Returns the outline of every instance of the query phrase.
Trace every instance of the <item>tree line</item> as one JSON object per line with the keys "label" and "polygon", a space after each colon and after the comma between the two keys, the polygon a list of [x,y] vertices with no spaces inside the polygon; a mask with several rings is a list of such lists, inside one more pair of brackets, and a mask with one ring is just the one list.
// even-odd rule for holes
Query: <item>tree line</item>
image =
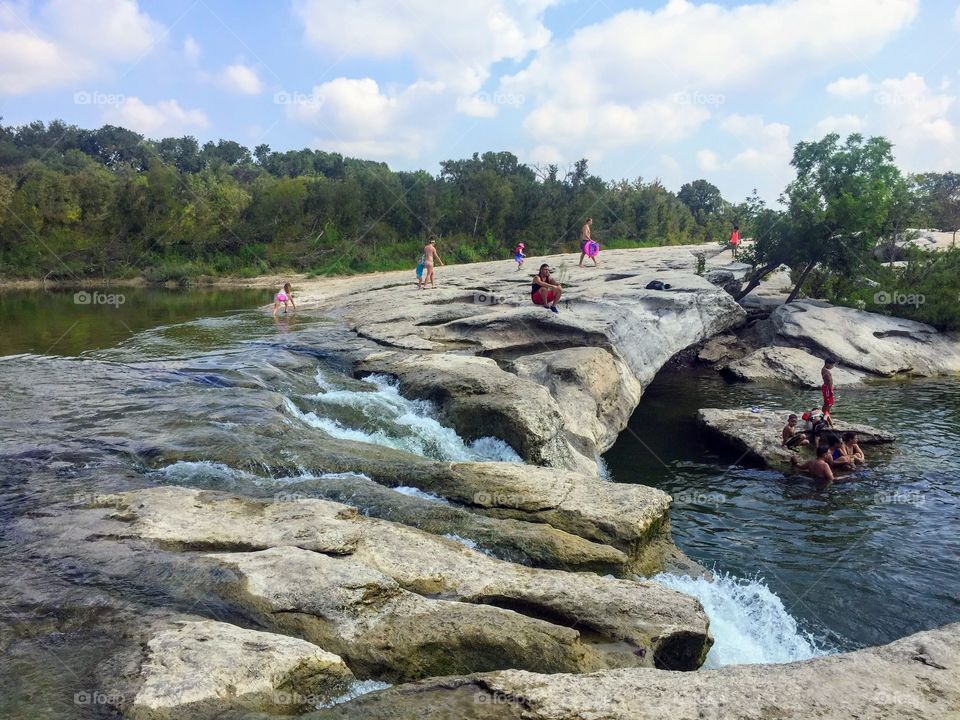
{"label": "tree line", "polygon": [[[440,162],[439,173],[392,170],[383,163],[317,150],[274,151],[265,143],[250,149],[230,139],[201,144],[192,136],[151,140],[125,128],[107,125],[93,131],[57,121],[0,127],[0,276],[62,278],[146,276],[151,281],[187,281],[200,275],[252,275],[281,270],[335,274],[413,267],[427,236],[438,235],[445,259],[463,262],[507,258],[517,242],[524,242],[530,256],[575,251],[582,222],[593,216],[595,234],[606,248],[726,242],[734,225],[756,242],[744,257],[753,267],[740,295],[749,293],[773,270],[787,264],[793,276],[792,298],[808,293],[838,302],[930,321],[941,327],[956,327],[958,252],[925,253],[909,246],[910,228],[933,228],[955,232],[960,225],[960,173],[903,174],[894,162],[892,145],[883,137],[831,136],[796,145],[791,163],[796,173],[775,207],[768,207],[755,193],[740,202],[730,202],[705,178],[687,182],[674,194],[657,179],[606,180],[590,174],[586,158],[567,168],[526,165],[509,152],[491,152]],[[924,307],[869,307],[873,287],[900,289],[930,292]]]}
{"label": "tree line", "polygon": [[656,180],[606,181],[589,173],[587,159],[563,171],[555,165],[530,167],[508,152],[491,152],[440,162],[440,173],[393,171],[385,164],[312,149],[279,152],[259,144],[252,151],[231,139],[201,144],[192,136],[151,140],[124,128],[108,125],[91,131],[57,121],[46,124],[40,121],[17,127],[0,125],[0,261],[3,276],[62,277],[146,275],[151,280],[182,280],[202,274],[256,274],[284,268],[326,275],[412,266],[427,236],[438,235],[445,258],[466,262],[507,257],[517,242],[524,242],[531,255],[575,250],[581,224],[591,215],[605,248],[697,243],[725,238],[747,205],[726,202],[716,187],[702,179],[686,185],[676,195]]}

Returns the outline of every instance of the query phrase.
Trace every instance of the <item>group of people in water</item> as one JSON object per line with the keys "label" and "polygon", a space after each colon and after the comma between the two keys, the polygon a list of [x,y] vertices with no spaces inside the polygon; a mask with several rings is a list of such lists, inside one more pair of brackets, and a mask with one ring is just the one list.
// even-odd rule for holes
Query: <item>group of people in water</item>
{"label": "group of people in water", "polygon": [[782,446],[797,452],[803,446],[815,447],[815,458],[801,463],[795,454],[791,458],[791,465],[806,472],[821,481],[834,481],[836,471],[850,471],[865,463],[865,456],[858,442],[856,433],[849,431],[839,434],[834,430],[831,414],[835,401],[835,388],[832,373],[836,361],[828,356],[821,371],[823,403],[821,407],[815,407],[801,416],[807,426],[801,431],[797,426],[799,420],[796,414],[790,414],[782,431]]}

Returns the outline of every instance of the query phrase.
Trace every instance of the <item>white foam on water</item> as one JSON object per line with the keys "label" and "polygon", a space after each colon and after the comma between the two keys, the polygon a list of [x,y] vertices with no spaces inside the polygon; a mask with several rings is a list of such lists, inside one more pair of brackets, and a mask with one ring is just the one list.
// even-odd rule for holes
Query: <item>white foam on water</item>
{"label": "white foam on water", "polygon": [[232,487],[239,481],[257,481],[261,479],[247,472],[235,469],[225,464],[211,461],[178,461],[156,470],[151,474],[163,476],[164,481],[185,486],[197,486]]}
{"label": "white foam on water", "polygon": [[449,505],[450,503],[445,499],[441,497],[412,486],[399,486],[392,488],[394,491],[405,495],[438,503]]}
{"label": "white foam on water", "polygon": [[716,574],[713,580],[663,573],[650,578],[661,585],[697,598],[703,605],[710,620],[710,628],[715,640],[704,664],[705,668],[736,664],[781,663],[797,661],[827,654],[831,651],[820,648],[813,639],[799,627],[795,618],[788,612],[780,598],[760,579],[744,579],[725,574]]}
{"label": "white foam on water", "polygon": [[449,540],[455,541],[469,549],[482,553],[489,556],[494,557],[490,551],[483,548],[475,541],[471,539],[463,537],[459,535],[451,533],[447,533],[442,536]]}
{"label": "white foam on water", "polygon": [[435,410],[429,402],[410,400],[400,395],[398,382],[384,375],[371,375],[365,379],[367,388],[372,385],[374,389],[339,389],[321,372],[317,372],[317,380],[322,392],[309,398],[331,408],[331,415],[335,415],[335,408],[349,408],[357,412],[365,421],[361,428],[344,421],[322,415],[322,411],[303,412],[287,397],[286,404],[292,415],[335,438],[377,444],[436,459],[460,461],[473,460],[521,463],[522,459],[507,443],[492,437],[481,438],[468,444],[452,429],[442,425],[433,417]]}
{"label": "white foam on water", "polygon": [[342,695],[323,703],[316,705],[317,709],[329,708],[355,699],[365,694],[376,691],[391,688],[390,684],[384,682],[373,680],[365,680],[363,681],[354,681],[347,692]]}

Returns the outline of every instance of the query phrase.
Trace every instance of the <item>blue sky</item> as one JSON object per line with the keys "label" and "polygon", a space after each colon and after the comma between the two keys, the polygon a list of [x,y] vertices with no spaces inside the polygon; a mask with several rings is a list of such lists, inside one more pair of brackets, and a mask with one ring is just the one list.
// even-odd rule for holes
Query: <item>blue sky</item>
{"label": "blue sky", "polygon": [[907,171],[960,169],[960,3],[928,0],[776,0],[741,2],[574,0],[299,0],[257,3],[220,0],[0,0],[0,112],[6,125],[58,118],[86,127],[117,123],[154,137],[191,134],[202,141],[223,137],[279,149],[314,147],[388,162],[394,168],[438,170],[439,161],[489,150],[510,150],[527,163],[569,165],[581,157],[589,158],[591,171],[608,179],[659,178],[674,191],[685,181],[705,177],[718,185],[729,200],[740,200],[755,187],[772,201],[792,175],[788,163],[793,144],[832,131],[887,135],[894,143],[898,162]]}

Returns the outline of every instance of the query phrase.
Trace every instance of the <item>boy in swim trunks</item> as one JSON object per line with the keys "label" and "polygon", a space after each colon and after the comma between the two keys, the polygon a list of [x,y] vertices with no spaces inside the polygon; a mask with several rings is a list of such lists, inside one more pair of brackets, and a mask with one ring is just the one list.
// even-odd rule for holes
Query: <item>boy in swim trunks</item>
{"label": "boy in swim trunks", "polygon": [[285,315],[288,311],[288,302],[296,311],[296,307],[292,293],[291,283],[287,282],[283,286],[277,294],[276,293],[273,314],[274,318],[277,314],[281,305],[283,306]]}
{"label": "boy in swim trunks", "polygon": [[782,444],[789,449],[796,449],[801,446],[808,445],[810,441],[804,432],[797,430],[797,423],[798,419],[796,414],[790,414],[788,418],[787,424],[782,431]]}
{"label": "boy in swim trunks", "polygon": [[835,364],[834,358],[829,357],[824,360],[824,364],[821,373],[823,383],[821,387],[823,398],[823,405],[822,409],[825,415],[829,415],[835,400],[834,391],[835,389],[831,371]]}
{"label": "boy in swim trunks", "polygon": [[436,289],[435,278],[434,260],[438,261],[442,266],[444,263],[437,253],[435,245],[436,243],[436,237],[431,235],[428,243],[424,248],[424,266],[426,275],[423,281],[424,288],[429,281],[432,289]]}

